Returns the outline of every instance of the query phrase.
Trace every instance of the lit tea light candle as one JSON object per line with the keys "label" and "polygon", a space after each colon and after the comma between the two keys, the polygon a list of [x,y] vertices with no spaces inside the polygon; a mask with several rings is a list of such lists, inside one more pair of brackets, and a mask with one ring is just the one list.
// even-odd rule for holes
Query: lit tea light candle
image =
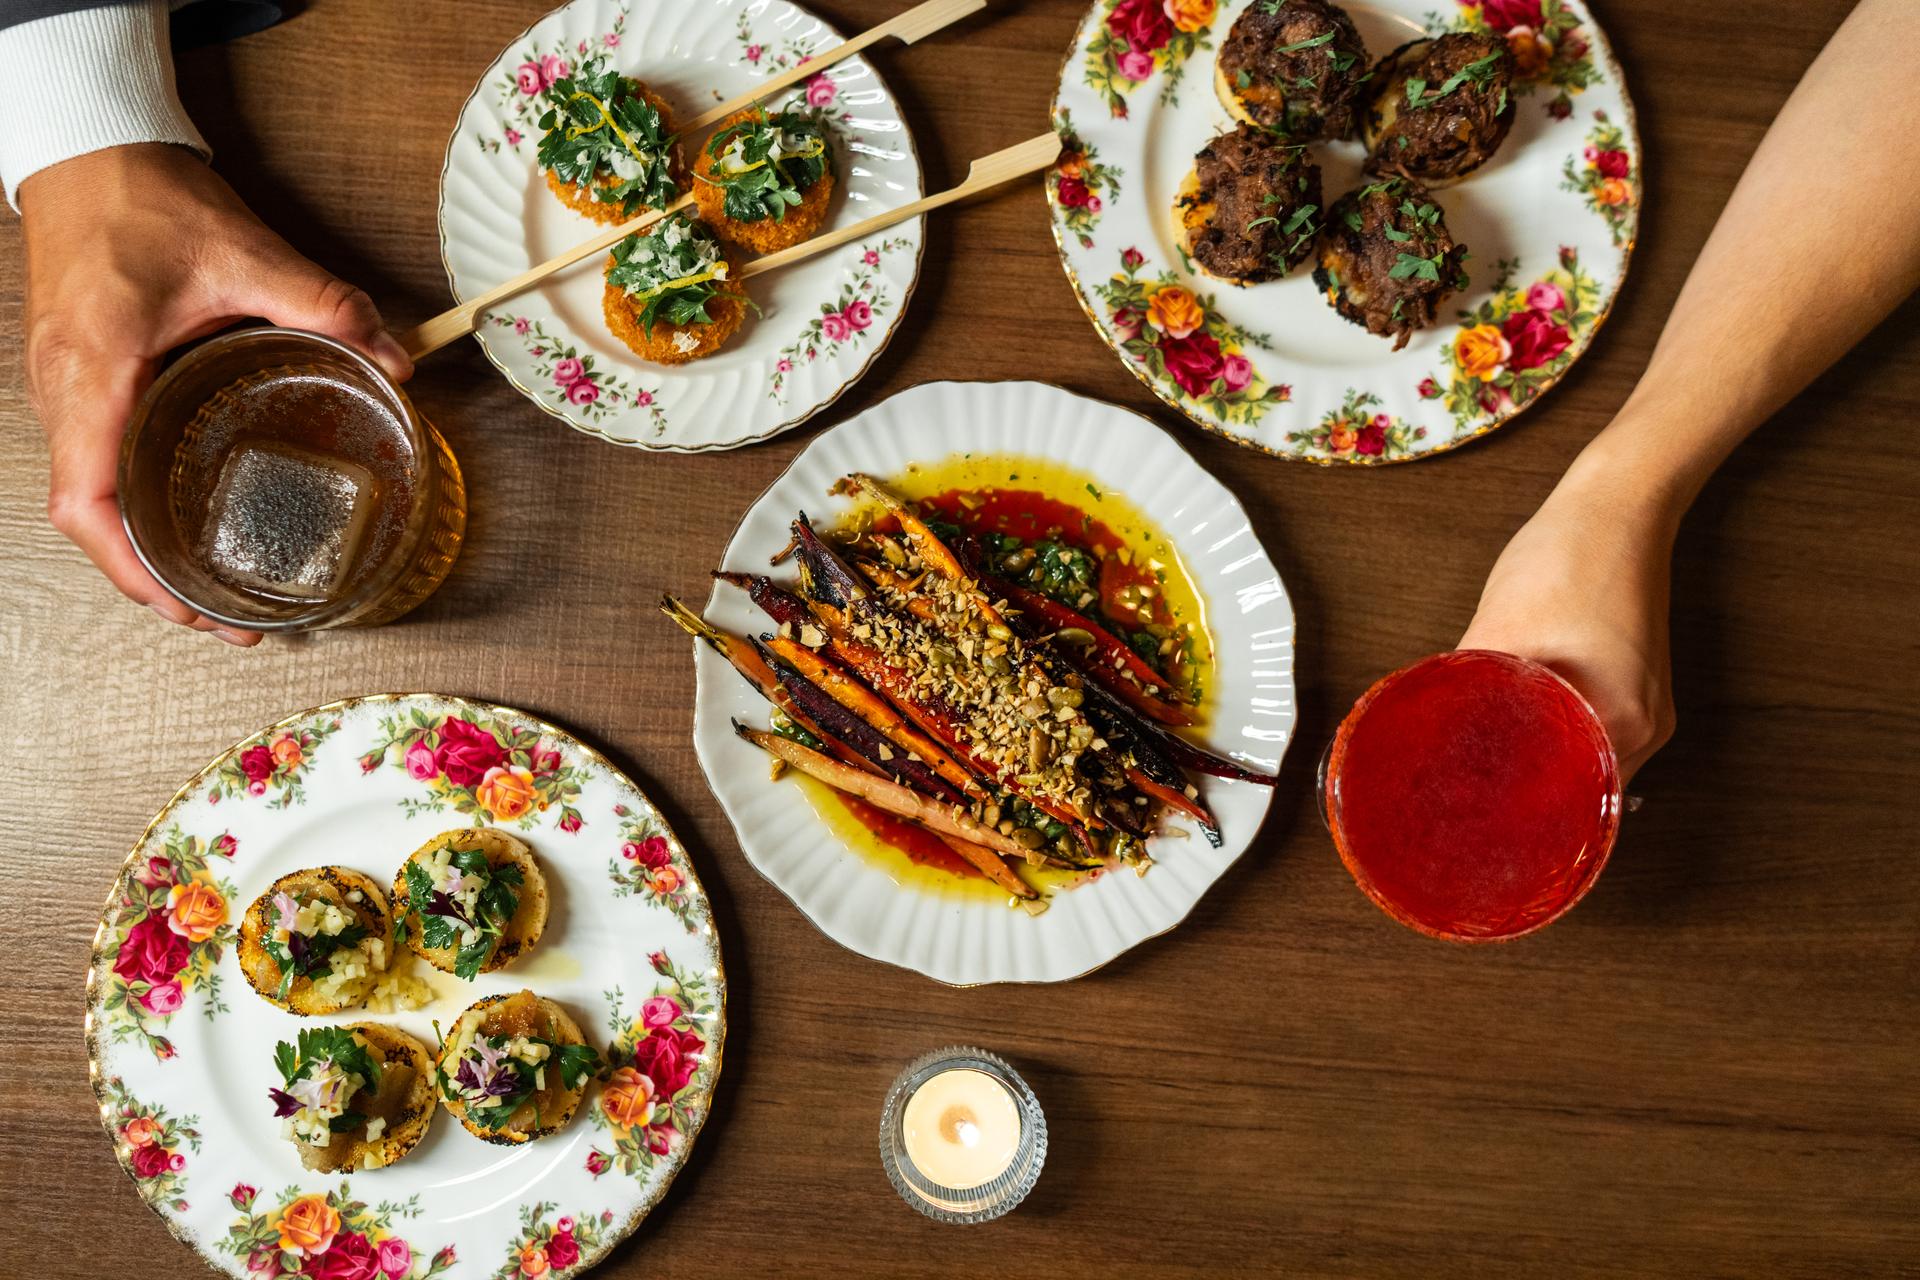
{"label": "lit tea light candle", "polygon": [[1032,1091],[1006,1062],[981,1050],[954,1048],[929,1054],[909,1065],[895,1081],[887,1099],[880,1132],[883,1163],[895,1188],[917,1210],[937,1220],[962,1223],[984,1221],[1006,1213],[1023,1199],[1039,1176],[1047,1145],[1046,1122]]}

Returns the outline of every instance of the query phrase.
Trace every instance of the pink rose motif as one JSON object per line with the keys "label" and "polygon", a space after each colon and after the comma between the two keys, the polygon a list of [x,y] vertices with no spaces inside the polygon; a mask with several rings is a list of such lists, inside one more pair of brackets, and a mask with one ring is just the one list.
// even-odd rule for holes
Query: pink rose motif
{"label": "pink rose motif", "polygon": [[671,1098],[687,1085],[695,1071],[694,1057],[704,1049],[705,1041],[692,1031],[680,1031],[668,1026],[654,1027],[646,1037],[637,1043],[634,1050],[634,1065],[653,1082],[662,1097]]}
{"label": "pink rose motif", "polygon": [[837,93],[837,85],[824,71],[808,79],[805,84],[805,99],[809,106],[824,107],[833,101]]}
{"label": "pink rose motif", "polygon": [[152,986],[139,1000],[143,1007],[156,1016],[167,1016],[178,1010],[182,1004],[184,999],[182,987],[178,981],[167,981]]}
{"label": "pink rose motif", "polygon": [[1080,208],[1087,207],[1093,198],[1084,180],[1076,176],[1062,176],[1058,181],[1056,189],[1059,202],[1064,208]]}
{"label": "pink rose motif", "polygon": [[574,1219],[570,1216],[562,1216],[555,1221],[555,1233],[572,1233],[576,1224]]}
{"label": "pink rose motif", "polygon": [[1504,33],[1522,25],[1537,30],[1542,25],[1543,19],[1541,0],[1482,0],[1482,19],[1491,30]]}
{"label": "pink rose motif", "polygon": [[552,1267],[557,1270],[562,1270],[575,1264],[579,1259],[580,1251],[574,1236],[569,1232],[558,1232],[547,1241],[546,1249],[547,1258]]}
{"label": "pink rose motif", "polygon": [[787,373],[791,371],[793,367],[791,360],[783,357],[776,362],[776,370],[780,373]]}
{"label": "pink rose motif", "polygon": [[1222,371],[1223,359],[1217,340],[1203,330],[1196,330],[1182,338],[1164,340],[1159,346],[1168,372],[1188,395],[1198,397],[1206,394]]}
{"label": "pink rose motif", "polygon": [[877,266],[880,261],[880,253],[875,249],[868,249],[862,254],[862,262],[869,266]]}
{"label": "pink rose motif", "polygon": [[657,973],[664,975],[670,974],[671,966],[665,951],[656,951],[648,954],[649,963]]}
{"label": "pink rose motif", "polygon": [[1571,102],[1563,95],[1548,102],[1546,110],[1550,118],[1557,120],[1564,120],[1570,118],[1572,111]]}
{"label": "pink rose motif", "polygon": [[270,749],[264,743],[247,749],[240,755],[239,763],[242,773],[251,781],[263,781],[270,777],[275,767],[275,762]]}
{"label": "pink rose motif", "polygon": [[610,1162],[607,1156],[596,1149],[590,1149],[586,1157],[585,1165],[590,1174],[597,1177],[604,1173],[610,1166]]}
{"label": "pink rose motif", "polygon": [[664,836],[653,834],[640,843],[637,861],[652,870],[657,870],[670,864],[671,850]]}
{"label": "pink rose motif", "polygon": [[412,1264],[412,1253],[409,1243],[396,1236],[381,1240],[377,1250],[379,1270],[391,1280],[399,1280],[407,1274]]}
{"label": "pink rose motif", "polygon": [[229,1199],[236,1207],[244,1210],[251,1204],[257,1194],[257,1188],[249,1184],[242,1182],[236,1184],[230,1193]]}
{"label": "pink rose motif", "polygon": [[1488,415],[1496,415],[1508,408],[1512,407],[1513,402],[1506,389],[1493,384],[1484,384],[1478,393],[1477,402],[1481,410]]}
{"label": "pink rose motif", "polygon": [[644,1001],[641,1010],[641,1018],[643,1025],[650,1029],[667,1026],[681,1016],[682,1008],[671,996],[656,996]]}
{"label": "pink rose motif", "polygon": [[1560,288],[1548,281],[1538,281],[1531,286],[1526,295],[1526,304],[1530,308],[1547,314],[1567,309],[1567,298]]}
{"label": "pink rose motif", "polygon": [[453,1264],[456,1259],[455,1248],[451,1245],[442,1247],[433,1257],[433,1266],[443,1270]]}
{"label": "pink rose motif", "polygon": [[154,1042],[153,1050],[158,1060],[164,1061],[169,1060],[176,1056],[177,1050],[170,1040],[163,1037]]}
{"label": "pink rose motif", "polygon": [[544,354],[546,350],[544,346],[535,346],[529,350],[531,355],[538,357]]}
{"label": "pink rose motif", "polygon": [[593,403],[599,399],[601,389],[589,379],[583,378],[567,387],[565,392],[566,398],[571,404],[584,406]]}
{"label": "pink rose motif", "polygon": [[1435,379],[1430,376],[1422,379],[1417,388],[1419,395],[1424,399],[1438,399],[1442,393],[1441,389]]}
{"label": "pink rose motif", "polygon": [[837,312],[829,312],[822,319],[822,331],[828,342],[837,343],[845,341],[851,336],[852,330],[844,314]]}
{"label": "pink rose motif", "polygon": [[1144,256],[1137,248],[1129,247],[1122,252],[1121,259],[1123,267],[1130,271],[1136,270],[1144,263]]}
{"label": "pink rose motif", "polygon": [[511,146],[518,146],[522,140],[522,136],[517,129],[509,128],[504,133],[504,140]]}
{"label": "pink rose motif", "polygon": [[653,397],[651,393],[643,390],[635,394],[635,403],[641,407],[645,407],[650,406],[653,402]]}
{"label": "pink rose motif", "polygon": [[[539,70],[543,81],[543,87],[550,86],[558,80],[567,77],[570,72],[570,65],[556,54],[548,54],[541,59]],[[584,53],[584,41],[580,51]]]}
{"label": "pink rose motif", "polygon": [[562,767],[563,759],[560,751],[555,747],[548,745],[537,745],[530,754],[530,768],[537,776],[555,773]]}
{"label": "pink rose motif", "polygon": [[188,939],[169,928],[165,913],[155,913],[147,916],[131,927],[117,954],[114,966],[115,973],[129,983],[137,981],[158,984],[171,981],[187,964],[193,946]]}
{"label": "pink rose motif", "polygon": [[845,307],[842,313],[851,329],[856,332],[864,330],[869,327],[872,321],[872,312],[869,303],[863,299],[856,299]]}
{"label": "pink rose motif", "polygon": [[[1173,35],[1173,25],[1161,0],[1121,0],[1108,17],[1107,26],[1114,36],[1125,40],[1129,50],[1144,56],[1166,45]],[[1123,57],[1121,70],[1131,80],[1145,80],[1151,73],[1151,58],[1147,57],[1147,74],[1133,75],[1127,72]]]}
{"label": "pink rose motif", "polygon": [[556,362],[553,372],[554,381],[564,388],[580,380],[585,374],[583,362],[576,357],[567,357]]}
{"label": "pink rose motif", "polygon": [[623,843],[621,851],[623,858],[630,861],[637,861],[641,855],[641,848],[638,843],[630,841]]}
{"label": "pink rose motif", "polygon": [[1590,146],[1585,149],[1585,157],[1589,163],[1601,177],[1623,179],[1628,176],[1630,169],[1630,159],[1624,151],[1616,150],[1601,150]]}
{"label": "pink rose motif", "polygon": [[1565,57],[1576,60],[1586,55],[1589,49],[1588,41],[1577,30],[1568,33],[1562,40],[1561,49]]}
{"label": "pink rose motif", "polygon": [[523,95],[530,96],[539,93],[545,86],[540,66],[532,62],[524,62],[516,69],[516,83]]}
{"label": "pink rose motif", "polygon": [[1089,198],[1087,207],[1090,213],[1097,214],[1101,212],[1103,208],[1103,202],[1099,196],[1095,195]]}
{"label": "pink rose motif", "polygon": [[492,733],[458,717],[449,717],[440,727],[439,765],[449,781],[459,787],[475,787],[484,777],[488,770],[502,765],[506,759],[506,752]]}
{"label": "pink rose motif", "polygon": [[378,1252],[363,1233],[341,1231],[326,1252],[310,1260],[305,1274],[311,1280],[375,1280],[379,1273]]}
{"label": "pink rose motif", "polygon": [[618,33],[610,32],[603,37],[603,43],[606,48],[612,49],[620,47],[620,37]]}
{"label": "pink rose motif", "polygon": [[231,859],[237,855],[237,839],[230,833],[223,833],[212,841],[210,848],[211,853]]}
{"label": "pink rose motif", "polygon": [[1558,258],[1563,268],[1571,269],[1577,261],[1578,253],[1575,247],[1567,245],[1561,245],[1558,251]]}
{"label": "pink rose motif", "polygon": [[1385,431],[1377,418],[1358,430],[1354,447],[1357,454],[1379,456],[1385,451]]}
{"label": "pink rose motif", "polygon": [[646,1143],[650,1152],[657,1156],[667,1155],[671,1147],[671,1136],[675,1130],[669,1125],[650,1127],[646,1132]]}
{"label": "pink rose motif", "polygon": [[757,65],[763,54],[763,47],[758,44],[749,44],[745,51],[745,56],[748,62]]}
{"label": "pink rose motif", "polygon": [[524,335],[530,330],[530,320],[526,317],[516,317],[513,322],[513,327],[517,335]]}
{"label": "pink rose motif", "polygon": [[439,775],[440,767],[435,752],[425,741],[416,741],[404,754],[404,765],[409,776],[418,781],[429,781]]}
{"label": "pink rose motif", "polygon": [[1227,390],[1233,392],[1244,390],[1252,381],[1252,367],[1250,361],[1242,355],[1236,354],[1227,357],[1223,360],[1220,376]]}
{"label": "pink rose motif", "polygon": [[586,39],[582,39],[577,43],[576,48],[578,54],[585,55],[588,47]]}
{"label": "pink rose motif", "polygon": [[578,812],[569,810],[563,816],[558,826],[561,831],[571,834],[581,829],[583,821]]}
{"label": "pink rose motif", "polygon": [[152,1179],[174,1170],[172,1163],[173,1154],[156,1143],[134,1149],[130,1158],[135,1176],[141,1179]]}
{"label": "pink rose motif", "polygon": [[1155,64],[1150,53],[1137,50],[1131,50],[1120,55],[1117,61],[1117,69],[1123,78],[1136,82],[1143,82],[1152,76]]}
{"label": "pink rose motif", "polygon": [[171,886],[174,882],[173,868],[171,862],[163,855],[150,855],[135,871],[135,878],[143,885],[149,888],[158,888]]}
{"label": "pink rose motif", "polygon": [[267,788],[266,780],[262,779],[259,779],[248,782],[246,789],[248,794],[256,797],[264,794]]}
{"label": "pink rose motif", "polygon": [[1123,342],[1137,337],[1141,331],[1143,319],[1142,313],[1137,309],[1130,306],[1120,308],[1113,313],[1111,318],[1115,330]]}
{"label": "pink rose motif", "polygon": [[1560,355],[1571,343],[1569,332],[1544,312],[1528,309],[1509,315],[1502,326],[1502,333],[1512,350],[1507,367],[1517,371],[1541,367]]}

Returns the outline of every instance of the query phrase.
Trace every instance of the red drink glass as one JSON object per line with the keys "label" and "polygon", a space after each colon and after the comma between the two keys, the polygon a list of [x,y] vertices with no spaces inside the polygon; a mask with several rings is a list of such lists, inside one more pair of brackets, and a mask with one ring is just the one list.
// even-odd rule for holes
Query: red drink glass
{"label": "red drink glass", "polygon": [[1500,652],[1465,650],[1431,656],[1382,678],[1359,699],[1343,722],[1323,763],[1323,810],[1340,856],[1362,890],[1393,919],[1430,936],[1462,942],[1503,941],[1538,930],[1567,912],[1591,888],[1612,850],[1623,799],[1616,756],[1595,711],[1570,684],[1542,665]]}

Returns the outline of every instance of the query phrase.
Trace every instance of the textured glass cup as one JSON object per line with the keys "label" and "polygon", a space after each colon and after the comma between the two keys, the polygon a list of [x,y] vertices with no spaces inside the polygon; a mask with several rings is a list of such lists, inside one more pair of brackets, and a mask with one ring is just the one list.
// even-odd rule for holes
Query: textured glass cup
{"label": "textured glass cup", "polygon": [[1501,652],[1466,650],[1434,655],[1384,677],[1357,700],[1321,761],[1319,800],[1338,852],[1363,893],[1392,918],[1428,936],[1462,942],[1505,941],[1539,930],[1565,914],[1590,890],[1611,855],[1623,806],[1617,760],[1603,726],[1585,697],[1544,665]]}
{"label": "textured glass cup", "polygon": [[[1008,1213],[1028,1195],[1042,1171],[1048,1144],[1046,1120],[1036,1098],[1021,1076],[1000,1057],[976,1048],[954,1046],[928,1053],[910,1063],[894,1081],[887,1094],[880,1125],[879,1144],[883,1166],[893,1187],[910,1206],[936,1221],[959,1224],[983,1223]],[[942,1186],[919,1170],[907,1148],[905,1121],[908,1101],[931,1078],[951,1070],[977,1071],[998,1083],[1011,1096],[1021,1126],[1013,1158],[1003,1173],[979,1186],[963,1189]]]}
{"label": "textured glass cup", "polygon": [[[164,371],[136,408],[122,446],[118,483],[123,522],[136,554],[170,594],[223,625],[259,631],[295,631],[390,622],[425,600],[444,580],[458,554],[466,524],[466,497],[460,468],[444,439],[375,363],[334,339],[296,330],[262,327],[225,333],[195,347]],[[248,556],[250,539],[272,545],[310,532],[301,518],[324,540],[313,545],[340,548],[338,569],[313,559],[322,551],[295,551],[322,565],[309,592],[247,589],[233,574],[214,571],[222,556]],[[277,503],[291,513],[291,532],[266,525]],[[333,529],[327,502],[346,503],[352,517]],[[252,480],[229,461],[242,453],[258,476]],[[257,490],[261,503],[246,505],[237,496]]]}

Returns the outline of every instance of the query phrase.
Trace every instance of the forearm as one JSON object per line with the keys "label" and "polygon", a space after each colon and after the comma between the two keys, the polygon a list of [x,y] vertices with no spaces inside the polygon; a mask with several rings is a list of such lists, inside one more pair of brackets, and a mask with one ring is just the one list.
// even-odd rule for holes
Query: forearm
{"label": "forearm", "polygon": [[1568,474],[1569,487],[1639,505],[1675,522],[1730,450],[1856,343],[1920,284],[1920,85],[1913,75],[1912,52],[1920,46],[1920,7],[1911,0],[1863,0],[1818,57],[1764,138],[1682,288],[1648,368],[1616,421],[1597,437]]}

